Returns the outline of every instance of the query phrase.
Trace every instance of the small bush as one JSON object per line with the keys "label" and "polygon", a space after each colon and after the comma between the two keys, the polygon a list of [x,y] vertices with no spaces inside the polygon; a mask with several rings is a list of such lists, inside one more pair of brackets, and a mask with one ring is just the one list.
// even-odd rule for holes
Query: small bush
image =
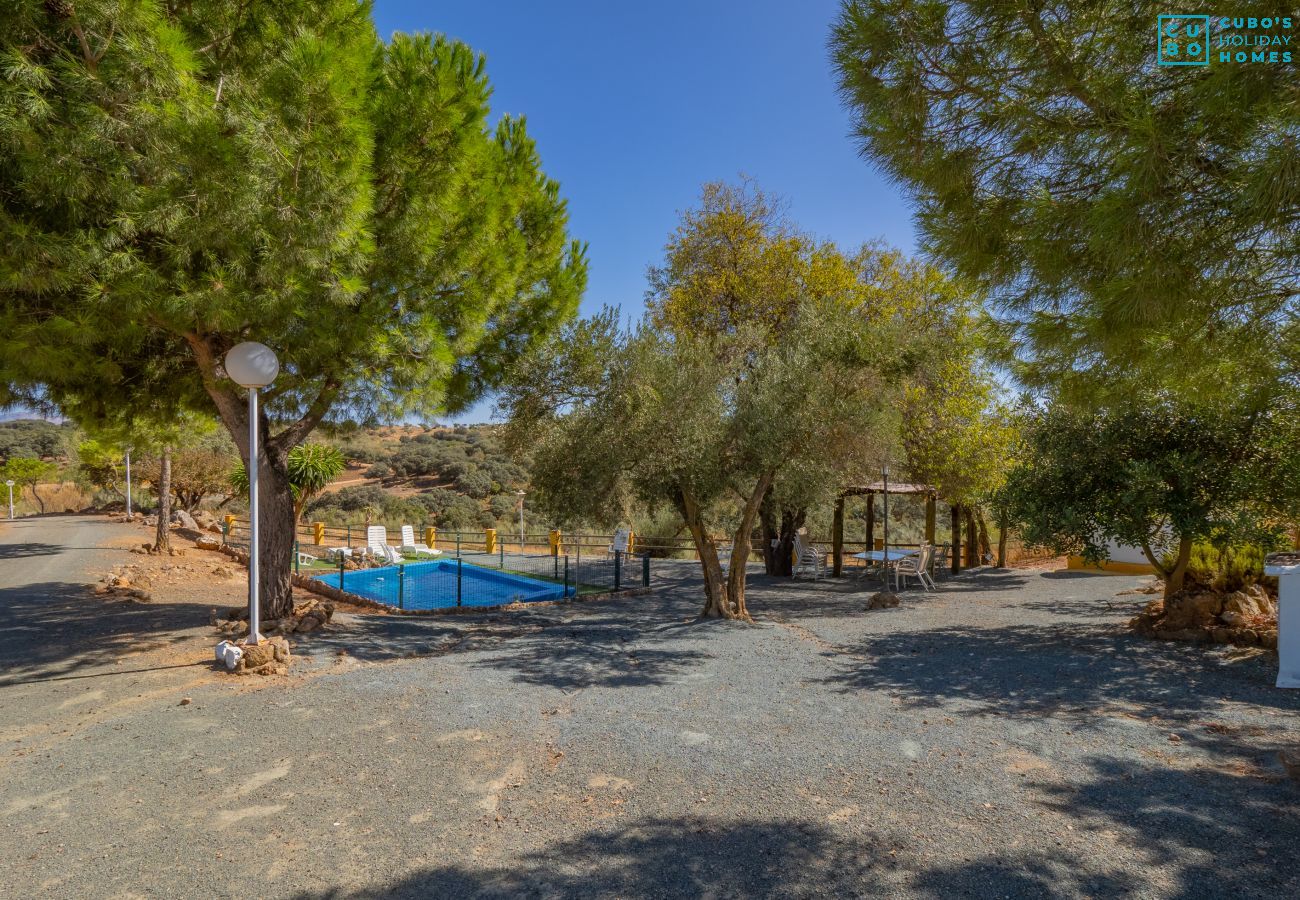
{"label": "small bush", "polygon": [[390,477],[393,473],[392,469],[388,464],[381,462],[371,466],[363,473],[365,478],[370,479],[381,479]]}
{"label": "small bush", "polygon": [[[1220,548],[1204,541],[1193,545],[1189,560],[1186,581],[1188,585],[1228,593],[1242,590],[1254,584],[1272,585],[1276,580],[1265,577],[1264,570],[1265,549],[1253,544],[1247,544]],[[1170,567],[1174,564],[1174,557],[1170,553],[1162,561],[1163,566]]]}

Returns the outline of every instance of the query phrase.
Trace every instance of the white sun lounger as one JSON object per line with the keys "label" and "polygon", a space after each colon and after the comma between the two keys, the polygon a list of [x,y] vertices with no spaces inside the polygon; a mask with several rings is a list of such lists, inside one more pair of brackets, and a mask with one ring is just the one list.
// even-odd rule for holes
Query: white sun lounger
{"label": "white sun lounger", "polygon": [[373,555],[390,563],[397,564],[403,561],[401,553],[394,547],[388,544],[387,535],[385,526],[380,525],[367,527],[367,545],[369,550]]}
{"label": "white sun lounger", "polygon": [[402,543],[401,550],[410,552],[418,556],[428,556],[430,557],[440,555],[441,551],[430,547],[423,543],[416,541],[413,526],[407,525],[403,525],[401,530],[402,538]]}

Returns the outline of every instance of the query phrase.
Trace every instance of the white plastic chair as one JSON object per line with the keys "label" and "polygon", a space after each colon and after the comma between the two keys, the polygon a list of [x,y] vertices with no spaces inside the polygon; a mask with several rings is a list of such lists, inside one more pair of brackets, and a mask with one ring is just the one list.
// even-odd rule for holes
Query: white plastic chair
{"label": "white plastic chair", "polygon": [[630,538],[630,529],[626,528],[620,528],[615,533],[610,544],[607,548],[607,554],[612,555],[617,552],[626,555],[628,551]]}
{"label": "white plastic chair", "polygon": [[396,548],[388,544],[385,526],[377,525],[367,527],[367,545],[370,552],[377,557],[385,560],[390,563],[397,564],[402,562],[403,558]]}
{"label": "white plastic chair", "polygon": [[402,541],[401,550],[410,552],[418,557],[423,556],[433,557],[441,554],[440,550],[434,549],[423,543],[415,540],[413,526],[403,525],[401,529]]}
{"label": "white plastic chair", "polygon": [[815,580],[828,574],[825,555],[811,546],[805,544],[800,534],[796,533],[794,537],[794,551],[795,557],[792,575],[796,578],[801,575],[810,573]]}
{"label": "white plastic chair", "polygon": [[919,553],[909,555],[902,558],[893,564],[895,576],[895,590],[906,586],[905,578],[917,578],[921,583],[923,590],[930,591],[936,590],[937,586],[929,574],[928,569],[933,548],[930,544],[923,544]]}

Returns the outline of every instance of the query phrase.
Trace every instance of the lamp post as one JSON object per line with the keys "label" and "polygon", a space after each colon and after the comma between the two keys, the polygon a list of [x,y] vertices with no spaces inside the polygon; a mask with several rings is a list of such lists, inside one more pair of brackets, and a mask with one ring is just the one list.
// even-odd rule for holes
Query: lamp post
{"label": "lamp post", "polygon": [[889,469],[887,464],[882,467],[883,489],[883,557],[882,570],[884,574],[884,581],[886,589],[888,589],[889,551],[889,496],[888,483]]}
{"label": "lamp post", "polygon": [[279,371],[279,363],[271,348],[256,342],[242,342],[227,352],[224,362],[227,375],[236,383],[248,390],[249,446],[249,461],[248,470],[250,494],[249,603],[249,631],[247,643],[254,644],[260,642],[259,585],[259,557],[258,460],[259,455],[258,440],[259,434],[258,391],[273,382]]}
{"label": "lamp post", "polygon": [[126,516],[129,521],[132,517],[132,497],[131,474],[131,466],[130,455],[133,447],[129,445],[125,447],[125,467],[126,489]]}
{"label": "lamp post", "polygon": [[11,479],[5,482],[8,489],[8,500],[9,512],[8,517],[11,522],[15,518],[13,498],[13,488],[15,481]]}
{"label": "lamp post", "polygon": [[515,492],[519,499],[519,512],[520,538],[521,542],[520,553],[524,552],[525,535],[524,512],[524,503],[525,491],[521,489]]}

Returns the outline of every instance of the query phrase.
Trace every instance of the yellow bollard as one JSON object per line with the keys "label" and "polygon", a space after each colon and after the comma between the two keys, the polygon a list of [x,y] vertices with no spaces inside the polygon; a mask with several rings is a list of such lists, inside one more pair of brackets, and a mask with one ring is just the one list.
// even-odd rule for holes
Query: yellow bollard
{"label": "yellow bollard", "polygon": [[326,526],[324,522],[314,522],[312,524],[314,544],[318,546],[323,544]]}
{"label": "yellow bollard", "polygon": [[435,526],[426,526],[424,533],[424,543],[431,549],[436,548],[436,540],[437,530]]}
{"label": "yellow bollard", "polygon": [[554,529],[549,532],[550,545],[552,556],[558,556],[563,555],[562,535],[560,529]]}
{"label": "yellow bollard", "polygon": [[490,554],[496,551],[496,543],[497,533],[496,529],[485,529],[485,553]]}
{"label": "yellow bollard", "polygon": [[634,532],[630,531],[629,530],[628,541],[627,555],[630,556],[634,553],[635,549],[636,536]]}
{"label": "yellow bollard", "polygon": [[223,517],[228,533],[233,530],[234,524],[236,520],[236,515],[228,514]]}

